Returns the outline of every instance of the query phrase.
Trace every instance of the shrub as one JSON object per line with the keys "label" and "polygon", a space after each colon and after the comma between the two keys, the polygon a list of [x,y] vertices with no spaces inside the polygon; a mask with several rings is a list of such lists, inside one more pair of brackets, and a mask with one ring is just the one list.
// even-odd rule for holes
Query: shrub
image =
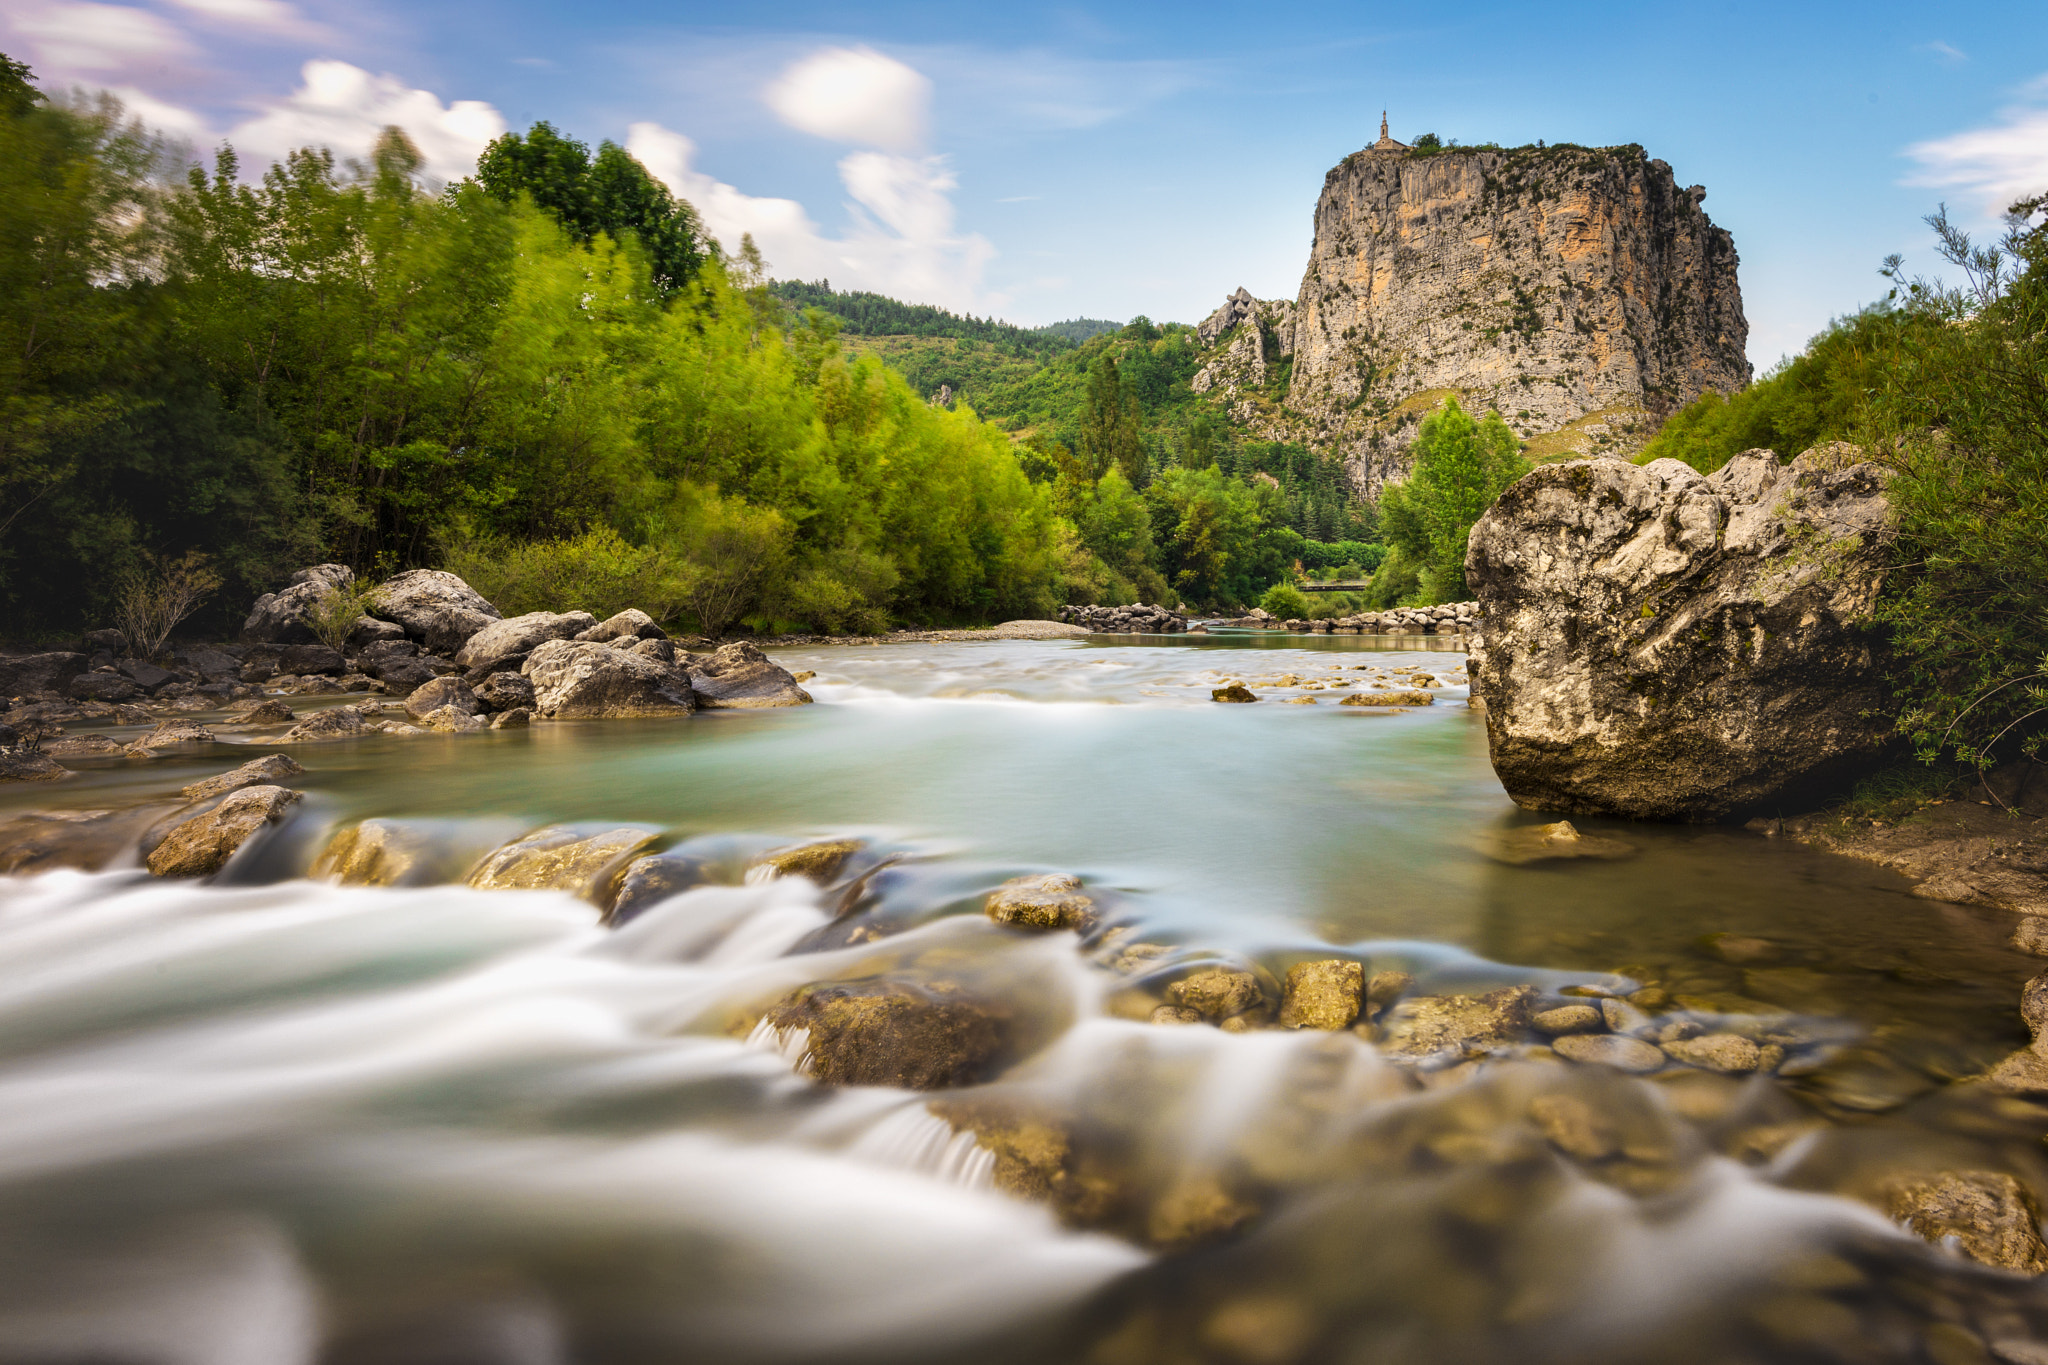
{"label": "shrub", "polygon": [[146,568],[133,571],[122,580],[117,600],[116,623],[128,639],[137,658],[151,660],[158,656],[173,630],[222,584],[221,577],[208,566],[207,557],[197,552],[189,552],[177,561],[163,561],[149,556]]}
{"label": "shrub", "polygon": [[[1515,437],[1494,410],[1476,423],[1453,398],[1423,421],[1413,448],[1414,468],[1407,482],[1388,486],[1379,506],[1387,539],[1413,565],[1419,590],[1427,601],[1460,601],[1469,595],[1463,568],[1471,528],[1507,487],[1530,469]],[[1385,594],[1375,586],[1374,598],[1386,605]]]}
{"label": "shrub", "polygon": [[343,648],[355,626],[366,614],[368,605],[377,592],[378,583],[358,578],[347,588],[330,588],[315,604],[308,616],[308,624],[319,641],[338,651]]}
{"label": "shrub", "polygon": [[633,546],[608,527],[597,527],[576,536],[525,543],[469,537],[451,540],[443,548],[442,565],[467,581],[509,617],[535,611],[585,610],[601,618],[635,606],[659,621],[673,620],[685,598],[685,572],[670,555],[661,548]]}
{"label": "shrub", "polygon": [[789,561],[791,532],[788,522],[772,509],[755,509],[738,501],[712,497],[698,508],[687,530],[683,595],[705,634],[717,639],[734,623],[756,612],[767,600],[770,587]]}
{"label": "shrub", "polygon": [[1305,595],[1289,583],[1279,583],[1267,590],[1259,604],[1265,611],[1280,619],[1310,619],[1313,608]]}
{"label": "shrub", "polygon": [[844,546],[817,555],[811,564],[793,577],[782,594],[781,608],[815,630],[837,635],[870,635],[884,633],[889,627],[888,604],[901,578],[893,562],[885,556],[871,553],[854,546]]}

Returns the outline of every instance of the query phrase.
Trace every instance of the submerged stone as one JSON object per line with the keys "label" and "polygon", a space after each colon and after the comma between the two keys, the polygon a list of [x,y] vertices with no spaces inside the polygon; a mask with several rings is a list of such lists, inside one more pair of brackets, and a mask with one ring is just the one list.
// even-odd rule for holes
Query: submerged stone
{"label": "submerged stone", "polygon": [[563,890],[593,899],[612,889],[615,870],[629,858],[654,843],[658,835],[647,829],[624,827],[587,835],[569,827],[545,828],[488,854],[465,880],[465,884],[478,889],[540,889]]}
{"label": "submerged stone", "polygon": [[822,841],[770,852],[754,860],[749,866],[749,881],[764,877],[805,877],[823,886],[835,879],[850,859],[865,847],[864,841],[856,839]]}
{"label": "submerged stone", "polygon": [[1297,963],[1288,970],[1278,1023],[1284,1028],[1336,1031],[1349,1028],[1358,1018],[1363,1003],[1364,985],[1362,964],[1352,960],[1332,959]]}
{"label": "submerged stone", "polygon": [[958,987],[943,983],[868,980],[848,983],[825,983],[803,986],[768,1011],[764,1021],[789,1041],[798,1030],[806,1034],[801,1070],[822,1084],[886,1085],[923,1091],[973,1085],[988,1078],[1009,1058],[1014,1030],[1006,1007],[973,998]]}
{"label": "submerged stone", "polygon": [[1618,860],[1633,856],[1636,847],[1622,840],[1601,836],[1585,836],[1566,820],[1550,824],[1496,832],[1486,843],[1486,853],[1495,860],[1512,865],[1525,865],[1539,862],[1578,859]]}
{"label": "submerged stone", "polygon": [[1093,900],[1081,892],[1081,879],[1069,874],[1044,874],[1010,879],[986,898],[984,909],[989,918],[997,923],[1025,929],[1090,931],[1098,921]]}
{"label": "submerged stone", "polygon": [[1481,996],[1451,995],[1409,999],[1389,1014],[1387,1050],[1392,1055],[1419,1058],[1445,1052],[1472,1053],[1520,1041],[1529,1029],[1534,989],[1525,985],[1493,991]]}
{"label": "submerged stone", "polygon": [[605,922],[615,926],[626,923],[661,901],[708,882],[708,872],[699,860],[682,854],[667,853],[638,858],[626,865],[619,875],[615,891],[610,898]]}
{"label": "submerged stone", "polygon": [[1960,1253],[1977,1262],[2035,1276],[2048,1271],[2048,1249],[2039,1232],[2041,1213],[2033,1194],[2012,1176],[2002,1172],[1979,1170],[1946,1170],[1930,1176],[1901,1176],[1885,1182],[1882,1191],[1885,1211],[1914,1234],[1936,1244],[1953,1237]]}
{"label": "submerged stone", "polygon": [[247,840],[268,825],[280,821],[288,810],[302,798],[302,793],[266,784],[233,792],[212,809],[176,825],[146,858],[149,872],[161,877],[205,876],[219,871]]}
{"label": "submerged stone", "polygon": [[399,886],[414,882],[434,847],[426,832],[397,821],[367,820],[336,833],[308,871],[311,877],[331,878],[343,885],[372,886]]}
{"label": "submerged stone", "polygon": [[1551,1045],[1559,1055],[1576,1062],[1603,1065],[1634,1074],[1656,1071],[1667,1064],[1667,1058],[1659,1048],[1640,1039],[1617,1034],[1579,1034],[1556,1038]]}
{"label": "submerged stone", "polygon": [[1165,993],[1169,1003],[1192,1009],[1207,1019],[1219,1021],[1265,1005],[1265,994],[1257,978],[1252,972],[1226,968],[1209,968],[1195,973],[1168,986]]}

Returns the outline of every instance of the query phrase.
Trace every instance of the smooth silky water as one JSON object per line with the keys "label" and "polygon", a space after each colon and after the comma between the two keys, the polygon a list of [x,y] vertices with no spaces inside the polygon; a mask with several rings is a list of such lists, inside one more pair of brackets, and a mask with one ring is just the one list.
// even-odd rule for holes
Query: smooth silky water
{"label": "smooth silky water", "polygon": [[[1983,1341],[2048,1341],[2048,1305],[2032,1286],[1907,1237],[1856,1199],[1894,1169],[2001,1169],[2045,1185],[2042,1107],[1958,1084],[2026,1041],[2014,1007],[2030,963],[2007,946],[2008,917],[1914,898],[1888,873],[1733,829],[1576,824],[1633,846],[1632,858],[1511,865],[1488,855],[1531,817],[1504,797],[1461,684],[1426,709],[1380,713],[1280,683],[1406,667],[1463,677],[1448,642],[1226,635],[784,649],[818,706],[307,746],[300,813],[207,886],[159,883],[130,866],[0,879],[0,1360],[292,1365],[297,1362],[969,1361],[1580,1361],[1593,1351],[1659,1361],[1980,1360]],[[1642,1080],[1531,1055],[1412,1080],[1352,1034],[1232,1033],[1132,1022],[1133,977],[1107,966],[1131,943],[1160,945],[1151,980],[1209,961],[1268,969],[1333,954],[1416,974],[1420,991],[1655,983],[1701,1018],[1772,1019],[1810,1041],[1796,1076],[1743,1080],[1681,1070]],[[990,1085],[942,1096],[815,1086],[753,1018],[798,985],[891,972],[964,981],[1013,1005],[1034,1050]],[[447,883],[483,852],[541,824],[644,825],[719,877],[613,930],[565,893],[325,886],[303,875],[332,830],[367,817],[423,822]],[[1051,1117],[1132,1207],[1081,1232],[993,1186],[1001,1134],[986,1115]],[[134,808],[145,824],[178,785],[231,766],[227,742],[202,757],[88,763],[66,784],[6,791],[0,812]],[[1108,939],[1026,935],[987,923],[980,898],[1010,875],[1076,872],[1106,908]],[[776,845],[849,834],[870,841],[857,902],[796,879],[746,884],[747,860]],[[1236,1200],[1250,1220],[1233,1238],[1183,1246],[1177,1216]],[[1208,689],[1241,678],[1268,701],[1214,705]]]}

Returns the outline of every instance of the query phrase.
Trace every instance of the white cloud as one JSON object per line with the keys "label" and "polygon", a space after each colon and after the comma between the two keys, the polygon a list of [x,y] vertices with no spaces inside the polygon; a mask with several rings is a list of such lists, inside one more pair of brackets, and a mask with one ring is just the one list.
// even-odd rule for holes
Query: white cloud
{"label": "white cloud", "polygon": [[839,162],[840,174],[851,198],[852,228],[842,238],[828,238],[800,204],[790,199],[753,197],[690,166],[696,148],[686,136],[650,122],[632,124],[627,147],[651,172],[697,209],[707,228],[727,250],[737,249],[742,233],[751,234],[777,278],[830,279],[837,288],[867,289],[963,311],[989,312],[1005,300],[983,292],[982,276],[995,248],[978,234],[957,234],[950,193],[957,185],[943,159],[858,151]]}
{"label": "white cloud", "polygon": [[405,130],[424,156],[426,174],[451,181],[470,175],[484,146],[507,130],[506,121],[496,108],[482,101],[458,100],[444,106],[433,92],[409,88],[394,75],[376,75],[345,62],[315,59],[302,67],[302,85],[278,104],[237,126],[228,137],[247,160],[279,160],[290,151],[307,146],[329,147],[341,158],[366,155],[385,126],[394,124]]}
{"label": "white cloud", "polygon": [[[1911,145],[1905,153],[1922,164],[1922,171],[1906,183],[1958,189],[1970,194],[1987,214],[1996,215],[2018,199],[2048,191],[2048,106],[2018,105],[2002,110],[1999,124]],[[2048,77],[2028,88],[2035,97],[2048,92]]]}
{"label": "white cloud", "polygon": [[923,148],[927,129],[932,83],[917,70],[870,48],[827,48],[793,63],[763,93],[768,106],[789,126],[817,136],[909,154]]}
{"label": "white cloud", "polygon": [[14,13],[10,26],[29,40],[31,58],[39,77],[63,79],[78,74],[118,71],[170,61],[182,62],[194,55],[191,45],[176,27],[150,12],[124,6],[81,2],[51,4]]}
{"label": "white cloud", "polygon": [[171,0],[177,7],[207,20],[231,27],[241,34],[255,33],[274,38],[305,40],[320,40],[328,36],[325,29],[302,16],[294,6],[284,0]]}

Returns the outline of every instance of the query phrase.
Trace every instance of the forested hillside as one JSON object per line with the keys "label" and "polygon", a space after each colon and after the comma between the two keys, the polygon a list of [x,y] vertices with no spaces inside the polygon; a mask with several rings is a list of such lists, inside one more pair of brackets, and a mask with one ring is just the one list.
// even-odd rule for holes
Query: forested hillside
{"label": "forested hillside", "polygon": [[[723,260],[689,211],[615,145],[590,150],[542,124],[492,145],[474,177],[437,194],[421,186],[418,153],[396,128],[359,167],[309,148],[251,178],[228,147],[207,167],[182,167],[110,98],[89,106],[45,99],[12,63],[0,104],[0,404],[0,603],[12,637],[53,636],[107,620],[119,597],[179,564],[221,581],[199,625],[229,631],[249,601],[307,563],[336,559],[365,570],[452,564],[514,610],[544,581],[553,606],[631,594],[672,620],[712,624],[701,603],[752,627],[839,630],[1049,614],[1062,601],[1184,600],[1227,607],[1252,600],[1296,567],[1356,562],[1363,547],[1306,543],[1302,530],[1334,542],[1365,525],[1324,466],[1301,450],[1226,442],[1192,402],[1187,329],[1137,323],[1083,341],[868,299],[869,318],[931,327],[922,356],[888,338],[845,335],[837,315],[776,296],[750,247]],[[955,410],[929,405],[926,371],[947,348],[967,356]],[[996,354],[1033,364],[987,378],[971,365]]]}

